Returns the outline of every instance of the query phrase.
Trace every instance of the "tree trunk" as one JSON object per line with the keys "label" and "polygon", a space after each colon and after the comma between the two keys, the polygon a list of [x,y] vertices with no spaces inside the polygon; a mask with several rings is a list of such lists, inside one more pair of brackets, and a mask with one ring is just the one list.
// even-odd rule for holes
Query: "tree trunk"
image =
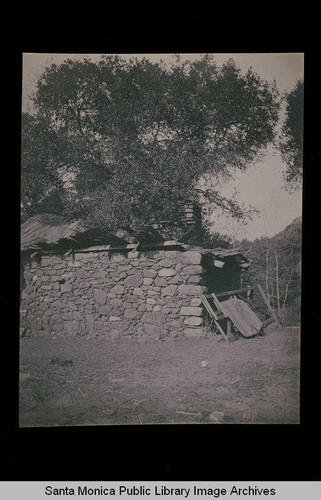
{"label": "tree trunk", "polygon": [[284,320],[286,303],[287,302],[289,285],[290,285],[293,275],[294,271],[293,254],[293,246],[291,249],[291,269],[289,278],[286,284],[285,285],[285,290],[282,307],[282,323]]}
{"label": "tree trunk", "polygon": [[277,307],[279,320],[282,321],[281,305],[280,296],[280,292],[279,273],[279,264],[277,251],[275,248],[274,252],[275,256],[275,268],[276,288],[276,293]]}
{"label": "tree trunk", "polygon": [[265,280],[265,284],[266,294],[269,302],[271,305],[269,286],[269,254],[268,239],[266,239],[266,261]]}

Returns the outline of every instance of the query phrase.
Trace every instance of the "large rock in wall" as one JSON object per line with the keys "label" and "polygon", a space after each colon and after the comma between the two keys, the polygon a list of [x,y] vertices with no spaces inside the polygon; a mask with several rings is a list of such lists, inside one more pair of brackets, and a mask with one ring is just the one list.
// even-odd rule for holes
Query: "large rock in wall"
{"label": "large rock in wall", "polygon": [[185,252],[168,250],[140,253],[134,252],[127,254],[102,252],[77,252],[73,255],[44,255],[39,262],[31,261],[26,264],[24,270],[25,286],[21,295],[21,308],[27,312],[25,323],[33,334],[70,335],[96,335],[103,334],[113,338],[120,336],[144,337],[154,339],[176,338],[182,336],[202,336],[203,312],[199,295],[207,291],[204,285],[204,270],[201,265],[201,253],[194,251]]}

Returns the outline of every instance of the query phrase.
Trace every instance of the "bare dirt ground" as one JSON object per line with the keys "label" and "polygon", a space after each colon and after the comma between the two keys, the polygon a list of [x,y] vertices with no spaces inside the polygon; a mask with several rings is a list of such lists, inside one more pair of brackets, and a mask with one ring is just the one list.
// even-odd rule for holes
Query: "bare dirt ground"
{"label": "bare dirt ground", "polygon": [[184,338],[168,342],[150,341],[143,343],[127,339],[108,341],[101,337],[55,338],[39,338],[25,337],[20,340],[20,427],[132,424],[198,424],[216,422],[232,424],[247,423],[264,424],[299,423],[299,393],[300,337],[299,328],[275,328],[271,325],[263,336],[226,343],[221,337],[198,339]]}

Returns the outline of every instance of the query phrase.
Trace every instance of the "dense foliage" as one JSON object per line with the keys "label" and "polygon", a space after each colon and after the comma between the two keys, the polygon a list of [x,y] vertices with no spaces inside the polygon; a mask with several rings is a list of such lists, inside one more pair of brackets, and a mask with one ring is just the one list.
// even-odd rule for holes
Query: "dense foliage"
{"label": "dense foliage", "polygon": [[242,216],[242,210],[234,201],[222,198],[218,188],[202,180],[207,173],[214,178],[226,179],[236,169],[245,170],[274,138],[279,108],[278,93],[275,86],[264,81],[250,69],[243,75],[232,59],[219,68],[212,57],[206,56],[192,63],[182,62],[179,58],[170,65],[135,59],[126,61],[117,56],[104,57],[97,63],[84,59],[75,61],[69,60],[58,66],[54,64],[47,68],[38,81],[32,114],[23,116],[22,157],[22,212],[24,218],[41,212],[64,213],[71,217],[81,217],[110,228],[128,224],[136,226],[154,219],[178,221],[187,200],[206,200],[238,216]]}
{"label": "dense foliage", "polygon": [[285,178],[288,189],[296,189],[301,187],[303,172],[303,125],[304,111],[303,107],[304,101],[304,86],[303,81],[299,80],[293,90],[293,91],[286,95],[286,114],[285,121],[282,128],[280,146],[282,158],[287,167],[286,169]]}

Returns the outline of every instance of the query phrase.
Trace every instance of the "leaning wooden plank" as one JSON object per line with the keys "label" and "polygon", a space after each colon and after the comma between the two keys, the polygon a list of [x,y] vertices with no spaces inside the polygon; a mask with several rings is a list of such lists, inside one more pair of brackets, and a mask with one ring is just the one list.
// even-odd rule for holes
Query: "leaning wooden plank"
{"label": "leaning wooden plank", "polygon": [[224,331],[218,321],[218,317],[205,296],[206,295],[201,295],[201,298],[204,305],[210,315],[211,317],[212,315],[215,324],[217,328],[220,332],[226,341],[228,342],[227,336],[226,335]]}
{"label": "leaning wooden plank", "polygon": [[266,304],[271,316],[279,326],[281,326],[280,325],[279,321],[272,308],[269,302],[267,297],[264,292],[260,284],[257,284],[258,289],[260,292],[263,299]]}
{"label": "leaning wooden plank", "polygon": [[219,301],[214,293],[211,293],[212,298],[214,303],[218,309],[218,310],[223,312],[220,306],[220,302]]}
{"label": "leaning wooden plank", "polygon": [[239,312],[250,326],[259,332],[261,330],[262,326],[262,322],[260,319],[244,301],[237,299],[235,299],[236,303],[236,306]]}
{"label": "leaning wooden plank", "polygon": [[243,336],[247,337],[251,337],[255,335],[259,332],[262,327],[262,322],[255,314],[246,303],[239,299],[235,298],[230,298],[222,303],[222,308],[227,316],[231,319],[233,323]]}
{"label": "leaning wooden plank", "polygon": [[219,324],[217,320],[214,320],[214,322],[216,326],[226,341],[227,343],[228,341],[228,339],[223,329]]}
{"label": "leaning wooden plank", "polygon": [[261,307],[253,304],[252,302],[237,294],[236,293],[236,297],[244,301],[248,304],[249,304],[252,310],[253,311],[257,311],[257,310],[264,314],[266,316],[270,318],[270,314],[267,312]]}
{"label": "leaning wooden plank", "polygon": [[244,298],[244,297],[237,294],[236,293],[236,297],[242,300],[248,304],[249,304],[253,312],[254,311],[259,311],[263,314],[269,318],[270,318],[270,314],[260,306],[252,304],[254,303],[250,301]]}
{"label": "leaning wooden plank", "polygon": [[226,316],[220,307],[220,304],[218,300],[211,296],[209,297],[213,299],[214,304],[217,308],[217,310],[213,310],[215,309],[213,308],[205,295],[203,295],[207,304],[207,306],[210,310],[210,314],[217,320],[225,319],[226,317]]}
{"label": "leaning wooden plank", "polygon": [[207,299],[205,295],[201,295],[201,298],[204,305],[210,315],[211,316],[216,320],[217,320],[217,316],[214,310]]}

